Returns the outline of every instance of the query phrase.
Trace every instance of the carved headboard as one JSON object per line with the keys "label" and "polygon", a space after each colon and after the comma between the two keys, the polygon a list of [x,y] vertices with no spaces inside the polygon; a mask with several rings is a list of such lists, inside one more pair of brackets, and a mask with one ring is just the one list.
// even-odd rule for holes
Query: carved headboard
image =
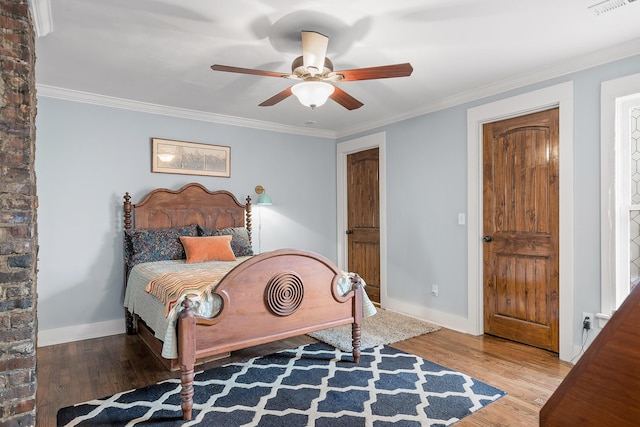
{"label": "carved headboard", "polygon": [[246,204],[241,204],[233,194],[224,190],[210,191],[198,183],[190,183],[178,190],[171,190],[162,188],[151,191],[141,202],[134,204],[130,202],[131,196],[127,192],[124,197],[124,229],[176,227],[197,224],[210,229],[221,229],[231,227],[246,227],[251,241],[251,197],[247,197]]}

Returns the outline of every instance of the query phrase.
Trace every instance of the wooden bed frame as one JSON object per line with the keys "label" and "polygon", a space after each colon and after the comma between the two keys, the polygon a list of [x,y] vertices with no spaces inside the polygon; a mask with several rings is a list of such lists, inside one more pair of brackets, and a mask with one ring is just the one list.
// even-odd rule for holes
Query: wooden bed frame
{"label": "wooden bed frame", "polygon": [[[359,364],[362,315],[363,287],[357,274],[352,280],[352,290],[342,297],[339,293],[337,284],[343,273],[331,262],[318,254],[300,250],[282,249],[257,255],[240,264],[221,279],[215,290],[224,303],[221,312],[213,318],[203,318],[196,316],[191,308],[192,302],[187,298],[183,303],[177,326],[178,338],[178,362],[181,372],[183,420],[190,420],[192,415],[194,366],[197,360],[223,354],[240,349],[341,325],[352,324],[353,360]],[[246,227],[251,237],[251,204],[248,196],[246,205],[240,204],[233,194],[226,191],[210,191],[200,184],[191,183],[178,190],[158,189],[151,192],[139,203],[131,204],[129,192],[124,197],[124,229],[174,227],[196,224],[209,228]],[[145,326],[127,311],[127,332],[132,333]],[[128,269],[125,262],[125,287]]]}

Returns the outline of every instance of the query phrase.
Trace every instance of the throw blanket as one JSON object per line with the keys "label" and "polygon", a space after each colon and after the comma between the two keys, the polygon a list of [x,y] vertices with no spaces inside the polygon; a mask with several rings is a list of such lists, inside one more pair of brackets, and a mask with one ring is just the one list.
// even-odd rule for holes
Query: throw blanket
{"label": "throw blanket", "polygon": [[182,303],[185,297],[189,296],[192,300],[197,301],[201,300],[204,296],[210,296],[210,291],[225,275],[229,271],[228,268],[217,268],[219,269],[197,270],[191,270],[166,273],[159,276],[148,284],[145,290],[160,299],[164,306],[164,316],[167,317],[176,306]]}

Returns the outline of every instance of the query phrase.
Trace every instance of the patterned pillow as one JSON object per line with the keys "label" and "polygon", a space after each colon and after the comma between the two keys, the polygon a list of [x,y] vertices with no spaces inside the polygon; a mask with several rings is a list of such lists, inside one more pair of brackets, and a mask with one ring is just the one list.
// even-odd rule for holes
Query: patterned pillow
{"label": "patterned pillow", "polygon": [[140,263],[165,260],[185,259],[185,252],[183,246],[180,240],[180,236],[197,236],[198,232],[196,224],[191,226],[151,229],[147,228],[143,229],[135,229],[125,230],[125,260],[130,267]]}
{"label": "patterned pillow", "polygon": [[198,231],[200,236],[209,236],[230,235],[232,236],[231,247],[236,257],[249,256],[253,256],[254,254],[251,246],[249,242],[249,237],[247,229],[244,227],[234,227],[222,229],[207,229],[198,225]]}

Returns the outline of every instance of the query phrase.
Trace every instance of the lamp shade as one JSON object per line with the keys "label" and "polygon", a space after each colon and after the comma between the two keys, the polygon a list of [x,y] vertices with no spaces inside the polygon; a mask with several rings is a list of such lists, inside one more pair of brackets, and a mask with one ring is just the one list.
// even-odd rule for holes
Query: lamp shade
{"label": "lamp shade", "polygon": [[257,205],[261,206],[265,206],[272,205],[272,201],[270,197],[264,192],[263,193],[259,195],[257,201]]}
{"label": "lamp shade", "polygon": [[309,81],[296,84],[291,89],[292,92],[303,105],[313,108],[323,105],[333,93],[335,88],[331,84],[319,81]]}

